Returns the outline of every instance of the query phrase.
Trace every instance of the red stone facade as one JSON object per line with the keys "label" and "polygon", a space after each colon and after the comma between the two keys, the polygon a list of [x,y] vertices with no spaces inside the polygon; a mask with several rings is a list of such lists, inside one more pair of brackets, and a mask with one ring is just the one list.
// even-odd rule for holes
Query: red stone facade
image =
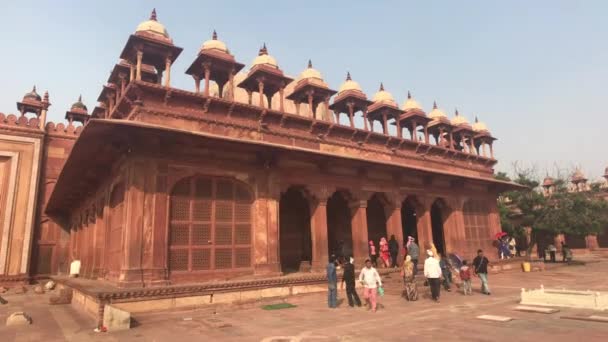
{"label": "red stone facade", "polygon": [[[370,101],[349,77],[331,105],[333,92],[310,65],[293,87],[264,46],[246,75],[236,74],[243,67],[216,38],[205,43],[188,72],[195,80],[194,91],[171,87],[171,66],[180,53],[154,14],[150,21],[142,23],[135,34],[131,35],[89,119],[86,108],[79,100],[66,114],[70,126],[50,124],[36,132],[43,140],[30,275],[39,276],[66,272],[71,261],[81,260],[83,278],[105,279],[122,287],[194,282],[246,275],[277,275],[295,270],[322,269],[331,253],[345,253],[360,261],[368,256],[368,241],[394,235],[401,246],[406,235],[416,236],[421,246],[433,242],[443,253],[456,253],[470,259],[478,248],[490,249],[493,236],[501,230],[496,203],[497,194],[516,185],[493,179],[493,137],[479,122],[472,126],[459,118],[451,121],[441,116],[437,107],[427,116],[420,108],[398,107],[384,88]],[[383,133],[373,132],[374,121],[382,122]],[[340,113],[348,115],[349,124],[339,124]],[[398,134],[390,135],[386,125],[394,123]],[[71,121],[84,122],[84,129],[75,129]],[[366,126],[358,128],[354,122],[361,116]],[[217,95],[209,90],[216,84]]]}

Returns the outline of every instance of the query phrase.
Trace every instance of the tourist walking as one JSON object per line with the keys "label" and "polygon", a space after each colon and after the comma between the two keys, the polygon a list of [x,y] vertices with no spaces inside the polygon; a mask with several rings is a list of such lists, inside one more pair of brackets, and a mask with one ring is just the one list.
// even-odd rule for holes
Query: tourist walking
{"label": "tourist walking", "polygon": [[477,257],[473,260],[474,274],[480,278],[481,284],[481,291],[483,294],[490,295],[490,289],[488,283],[488,271],[489,261],[484,255],[483,251],[480,248],[477,253]]}
{"label": "tourist walking", "polygon": [[382,287],[382,282],[377,270],[373,267],[370,259],[365,260],[365,267],[361,271],[359,278],[359,282],[363,285],[364,289],[364,298],[368,307],[372,309],[373,312],[376,312],[377,306],[377,298],[378,286]]}
{"label": "tourist walking", "polygon": [[346,294],[348,301],[350,307],[354,307],[355,303],[359,307],[361,307],[361,302],[355,288],[356,284],[355,283],[355,273],[354,260],[352,257],[348,257],[344,266],[344,271],[342,281],[342,285],[346,284]]}
{"label": "tourist walking", "polygon": [[439,304],[441,279],[442,273],[441,268],[438,260],[430,248],[427,252],[427,257],[424,264],[424,275],[428,282],[431,292],[432,299]]}
{"label": "tourist walking", "polygon": [[411,256],[407,255],[403,264],[402,267],[401,275],[404,281],[405,289],[403,295],[407,301],[416,301],[418,298],[417,284],[416,284],[414,272],[414,264],[412,261]]}
{"label": "tourist walking", "polygon": [[390,267],[390,255],[388,243],[385,237],[382,237],[379,244],[380,248],[380,253],[381,261],[383,262],[383,266],[386,268]]}
{"label": "tourist walking", "polygon": [[369,242],[369,253],[370,259],[374,267],[377,267],[377,251],[374,243],[371,239]]}
{"label": "tourist walking", "polygon": [[336,258],[334,254],[330,258],[328,265],[327,263],[326,271],[328,283],[328,308],[337,308],[337,281],[336,264],[335,266]]}
{"label": "tourist walking", "polygon": [[445,255],[443,255],[439,254],[440,263],[440,267],[442,272],[444,289],[449,292],[451,292],[452,277],[452,273],[450,267],[449,261]]}
{"label": "tourist walking", "polygon": [[416,243],[414,237],[410,236],[408,236],[407,251],[407,255],[411,257],[412,262],[414,265],[414,276],[417,275],[418,268],[419,252],[419,247]]}
{"label": "tourist walking", "polygon": [[464,295],[472,295],[471,275],[467,260],[463,260],[463,265],[460,269],[459,274],[462,281],[463,287],[463,291]]}
{"label": "tourist walking", "polygon": [[391,236],[388,243],[389,250],[391,261],[391,267],[396,268],[397,266],[397,258],[399,251],[399,245],[394,235],[391,235]]}

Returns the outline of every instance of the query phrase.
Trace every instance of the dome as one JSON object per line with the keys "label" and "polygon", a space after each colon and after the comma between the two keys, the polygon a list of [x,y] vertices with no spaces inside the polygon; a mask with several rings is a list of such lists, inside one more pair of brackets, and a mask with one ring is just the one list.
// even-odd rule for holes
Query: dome
{"label": "dome", "polygon": [[475,118],[475,122],[472,126],[472,129],[477,132],[487,132],[489,131],[485,123],[479,121],[477,117]]}
{"label": "dome", "polygon": [[260,50],[258,55],[254,60],[252,64],[253,64],[253,66],[265,64],[278,68],[278,65],[276,61],[273,57],[269,55],[265,43],[262,48]]}
{"label": "dome", "polygon": [[158,22],[155,9],[153,9],[149,20],[143,22],[138,25],[136,29],[136,33],[140,32],[149,33],[162,36],[166,38],[170,38],[168,32],[165,27],[165,26]]}
{"label": "dome", "polygon": [[347,74],[346,81],[341,85],[339,89],[339,93],[346,91],[353,90],[362,92],[362,90],[360,86],[357,82],[352,80],[349,72],[347,72]]}
{"label": "dome", "polygon": [[433,110],[429,113],[428,117],[434,120],[438,120],[442,118],[447,118],[446,114],[438,108],[436,102],[434,102],[433,106]]}
{"label": "dome", "polygon": [[393,97],[389,92],[385,91],[382,83],[381,83],[379,91],[375,94],[372,100],[374,102],[380,102],[387,103],[395,105],[396,103]]}
{"label": "dome", "polygon": [[71,108],[72,112],[74,110],[84,110],[85,112],[87,111],[87,107],[86,106],[82,101],[81,95],[80,97],[79,95],[78,101],[73,104],[72,104]]}
{"label": "dome", "polygon": [[407,99],[403,104],[402,107],[403,110],[408,110],[417,109],[422,110],[422,108],[418,102],[413,98],[412,97],[410,92],[408,90],[408,94]]}
{"label": "dome", "polygon": [[548,176],[544,178],[542,185],[544,187],[549,187],[554,185],[554,179],[549,176]]}
{"label": "dome", "polygon": [[33,87],[32,91],[25,94],[23,98],[24,102],[26,100],[30,100],[41,101],[41,97],[36,91],[36,86],[33,86]]}
{"label": "dome", "polygon": [[225,43],[217,39],[217,34],[215,30],[213,32],[212,39],[204,42],[200,49],[201,51],[204,50],[209,50],[213,49],[222,51],[223,52],[228,53],[228,51],[227,47]]}
{"label": "dome", "polygon": [[577,169],[572,176],[572,181],[575,182],[579,182],[587,180],[585,176],[580,169]]}
{"label": "dome", "polygon": [[321,73],[317,70],[312,67],[312,64],[310,59],[308,62],[308,66],[300,75],[300,79],[314,78],[318,79],[323,80]]}
{"label": "dome", "polygon": [[452,125],[458,126],[459,125],[467,125],[469,124],[467,119],[463,116],[459,115],[459,113],[457,109],[456,108],[455,115],[451,120]]}

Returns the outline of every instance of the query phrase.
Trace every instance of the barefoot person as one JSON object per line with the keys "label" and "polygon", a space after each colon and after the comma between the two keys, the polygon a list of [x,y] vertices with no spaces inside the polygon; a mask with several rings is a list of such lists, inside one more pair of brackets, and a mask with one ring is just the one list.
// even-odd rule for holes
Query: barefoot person
{"label": "barefoot person", "polygon": [[361,271],[359,278],[359,282],[363,285],[364,289],[364,297],[367,305],[371,308],[373,312],[376,312],[377,304],[377,291],[378,286],[382,287],[382,282],[377,270],[373,267],[370,259],[365,260],[365,267]]}
{"label": "barefoot person", "polygon": [[427,252],[427,258],[424,264],[424,275],[427,279],[431,292],[432,299],[439,304],[442,271],[440,266],[439,261],[436,256],[430,248]]}
{"label": "barefoot person", "polygon": [[403,278],[405,287],[404,296],[406,300],[411,301],[417,301],[418,297],[417,285],[415,281],[414,268],[414,264],[411,259],[411,256],[407,255],[402,267],[401,275]]}

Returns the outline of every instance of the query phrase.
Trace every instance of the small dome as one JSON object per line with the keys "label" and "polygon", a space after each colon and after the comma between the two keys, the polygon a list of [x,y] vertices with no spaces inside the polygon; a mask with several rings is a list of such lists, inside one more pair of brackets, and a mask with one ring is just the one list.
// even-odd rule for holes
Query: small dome
{"label": "small dome", "polygon": [[554,185],[554,179],[549,176],[548,176],[544,178],[542,185],[544,187],[549,187]]}
{"label": "small dome", "polygon": [[158,22],[155,9],[153,9],[149,20],[143,22],[138,25],[136,29],[136,33],[139,32],[143,32],[150,33],[162,36],[166,38],[170,38],[168,32],[165,27],[165,26]]}
{"label": "small dome", "polygon": [[438,120],[442,118],[447,118],[446,114],[441,110],[440,109],[439,110],[435,101],[433,105],[433,109],[428,115],[428,117],[434,120]]}
{"label": "small dome", "polygon": [[572,181],[575,182],[579,182],[587,180],[585,176],[580,169],[578,169],[573,173],[572,177]]}
{"label": "small dome", "polygon": [[252,64],[253,64],[253,66],[265,64],[278,68],[278,65],[276,61],[273,57],[269,55],[265,43],[262,48],[260,50],[258,55],[254,60]]}
{"label": "small dome", "polygon": [[71,110],[84,110],[85,112],[87,111],[87,107],[86,106],[82,101],[81,95],[80,97],[79,95],[78,101],[73,104],[72,103]]}
{"label": "small dome", "polygon": [[33,87],[32,91],[29,92],[24,95],[23,100],[30,100],[41,101],[42,98],[41,97],[36,91],[36,86],[33,86]]}
{"label": "small dome", "polygon": [[489,131],[485,123],[479,121],[477,117],[475,117],[475,123],[472,125],[472,129],[477,132],[487,132]]}
{"label": "small dome", "polygon": [[452,125],[458,126],[459,125],[467,125],[469,124],[467,119],[463,116],[459,115],[459,113],[457,109],[456,108],[455,115],[451,120]]}
{"label": "small dome", "polygon": [[215,30],[213,32],[212,39],[204,42],[200,49],[201,51],[204,50],[209,50],[213,49],[222,51],[223,52],[228,53],[228,51],[227,47],[225,43],[217,39],[217,34]]}
{"label": "small dome", "polygon": [[347,72],[347,74],[346,81],[341,85],[339,89],[339,93],[346,91],[353,90],[359,91],[362,92],[362,90],[360,86],[357,82],[352,80],[349,72]]}
{"label": "small dome", "polygon": [[300,79],[315,78],[321,80],[323,80],[321,73],[317,70],[312,67],[312,64],[310,59],[308,62],[308,66],[300,75]]}
{"label": "small dome", "polygon": [[381,83],[379,91],[375,94],[372,100],[374,102],[381,102],[396,105],[396,103],[392,95],[388,92],[384,90],[383,83]]}
{"label": "small dome", "polygon": [[403,103],[402,108],[404,110],[408,110],[417,109],[422,110],[422,108],[418,102],[412,97],[410,92],[408,90],[408,95],[406,101]]}

